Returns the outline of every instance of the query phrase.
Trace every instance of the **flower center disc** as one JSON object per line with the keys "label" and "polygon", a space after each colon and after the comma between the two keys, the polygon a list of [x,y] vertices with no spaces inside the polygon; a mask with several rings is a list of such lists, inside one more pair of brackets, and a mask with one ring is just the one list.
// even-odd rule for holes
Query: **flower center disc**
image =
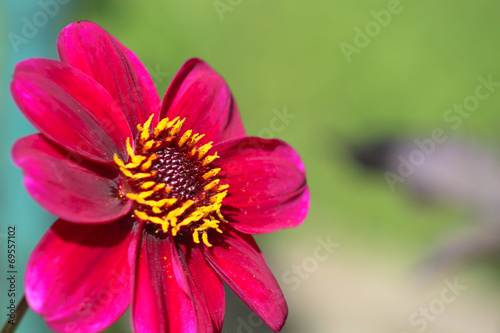
{"label": "flower center disc", "polygon": [[212,160],[218,158],[217,154],[207,155],[212,146],[212,142],[199,147],[197,143],[204,135],[196,134],[192,135],[192,130],[185,131],[183,135],[179,134],[184,120],[178,117],[170,121],[167,117],[159,123],[154,130],[150,132],[150,127],[153,115],[141,126],[137,126],[140,132],[135,142],[135,151],[132,147],[128,138],[126,144],[130,159],[125,163],[115,155],[114,159],[120,170],[127,180],[130,189],[125,196],[136,202],[134,213],[139,220],[151,226],[154,233],[170,233],[174,236],[188,232],[192,233],[194,243],[200,243],[200,236],[206,246],[213,246],[209,243],[207,233],[208,229],[214,229],[220,233],[219,223],[226,222],[220,211],[222,201],[227,194],[228,185],[219,185],[220,179],[215,177],[221,169],[211,167]]}

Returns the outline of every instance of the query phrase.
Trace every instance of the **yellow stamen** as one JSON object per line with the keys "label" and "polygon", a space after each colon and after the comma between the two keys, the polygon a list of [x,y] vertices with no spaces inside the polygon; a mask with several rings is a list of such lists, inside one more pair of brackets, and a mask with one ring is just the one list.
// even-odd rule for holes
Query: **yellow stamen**
{"label": "yellow stamen", "polygon": [[230,187],[228,186],[230,185],[226,184],[224,185],[220,185],[217,190],[219,191],[219,192],[224,190]]}
{"label": "yellow stamen", "polygon": [[202,238],[203,242],[206,246],[210,247],[213,246],[209,243],[208,238],[207,230],[211,228],[217,230],[220,234],[223,231],[219,229],[218,224],[220,222],[214,219],[208,220],[210,219],[203,219],[204,223],[200,226],[194,229],[193,232],[193,241],[196,243],[200,243],[199,237],[199,233],[201,230],[202,234]]}
{"label": "yellow stamen", "polygon": [[188,143],[188,146],[191,147],[195,145],[199,140],[205,136],[205,134],[201,134],[201,136],[198,132],[197,134],[193,135]]}
{"label": "yellow stamen", "polygon": [[179,121],[172,127],[170,131],[170,135],[173,136],[177,134],[180,130],[185,120],[185,118]]}
{"label": "yellow stamen", "polygon": [[216,230],[220,233],[222,233],[222,230],[220,230],[219,225],[220,221],[213,219],[204,219],[204,224],[195,229],[196,230],[206,230],[211,228]]}
{"label": "yellow stamen", "polygon": [[177,117],[175,118],[166,124],[166,128],[170,128],[174,125],[173,124],[177,122],[180,117]]}
{"label": "yellow stamen", "polygon": [[215,186],[220,182],[220,179],[216,179],[209,183],[210,184],[205,185],[203,189],[206,191],[210,190],[211,189]]}
{"label": "yellow stamen", "polygon": [[145,221],[149,221],[156,224],[164,224],[164,222],[161,218],[152,216],[150,216],[146,213],[141,211],[135,210],[134,212],[138,218]]}
{"label": "yellow stamen", "polygon": [[132,169],[136,168],[141,165],[141,164],[146,158],[146,156],[138,155],[136,155],[131,158],[132,162],[129,163],[124,166],[124,167],[128,169]]}
{"label": "yellow stamen", "polygon": [[175,198],[167,198],[156,201],[154,200],[143,200],[145,199],[140,197],[136,194],[132,193],[128,193],[127,196],[130,195],[130,199],[134,200],[141,204],[147,205],[153,207],[157,207],[170,206],[174,204],[178,200]]}
{"label": "yellow stamen", "polygon": [[202,165],[205,166],[209,164],[214,160],[219,157],[216,152],[214,155],[209,156],[205,157],[204,161],[203,161]]}
{"label": "yellow stamen", "polygon": [[193,233],[193,242],[198,244],[200,243],[198,231],[197,233],[196,229]]}
{"label": "yellow stamen", "polygon": [[215,204],[222,202],[223,198],[227,195],[227,191],[223,191],[225,192],[221,192],[215,195],[214,195],[209,199],[211,203],[217,203]]}
{"label": "yellow stamen", "polygon": [[131,178],[135,175],[130,171],[128,170],[123,167],[121,167],[119,168],[122,173],[127,177]]}
{"label": "yellow stamen", "polygon": [[208,242],[208,236],[205,230],[202,235],[202,237],[204,244],[208,247],[212,247],[211,243]]}
{"label": "yellow stamen", "polygon": [[124,167],[125,165],[123,161],[119,158],[117,154],[114,154],[114,162],[120,167]]}
{"label": "yellow stamen", "polygon": [[[173,210],[169,212],[166,218],[166,220],[170,221],[171,227],[175,227],[177,223],[177,217],[178,217],[184,213],[188,208],[194,204],[194,200],[188,200],[179,208]],[[174,235],[175,237],[176,232],[172,234]]]}
{"label": "yellow stamen", "polygon": [[150,200],[139,202],[142,204],[147,205],[152,207],[156,207],[161,208],[159,207],[167,206],[167,207],[171,206],[177,202],[177,199],[175,198],[164,198],[166,199],[157,200],[159,201]]}
{"label": "yellow stamen", "polygon": [[166,184],[164,183],[160,183],[156,185],[153,190],[156,191],[157,191],[166,187]]}
{"label": "yellow stamen", "polygon": [[219,171],[220,173],[221,168],[215,168],[217,169],[212,169],[207,172],[201,176],[203,177],[201,178],[204,178],[206,180],[212,177],[213,177],[218,174]]}
{"label": "yellow stamen", "polygon": [[136,210],[134,212],[137,217],[143,220],[147,220],[149,216],[144,212]]}
{"label": "yellow stamen", "polygon": [[207,214],[207,211],[206,206],[202,206],[204,207],[199,207],[186,218],[178,224],[174,226],[177,232],[181,227],[186,226],[193,222],[199,221],[202,218]]}
{"label": "yellow stamen", "polygon": [[133,158],[135,155],[132,147],[130,143],[130,139],[131,138],[127,137],[126,142],[126,149],[130,157]]}
{"label": "yellow stamen", "polygon": [[178,144],[179,147],[182,147],[186,142],[188,140],[192,133],[192,130],[187,130],[183,135],[179,141]]}
{"label": "yellow stamen", "polygon": [[[228,223],[228,221],[224,219],[224,216],[223,218],[221,211],[220,213],[220,209],[217,209],[216,212],[218,216],[222,222]],[[222,231],[218,229],[216,230],[220,233],[222,233]]]}
{"label": "yellow stamen", "polygon": [[146,178],[150,177],[154,175],[154,173],[138,173],[134,174],[131,178],[138,179]]}
{"label": "yellow stamen", "polygon": [[140,185],[141,189],[145,189],[146,190],[152,187],[157,184],[155,181],[146,181],[148,182],[144,182],[141,186]]}
{"label": "yellow stamen", "polygon": [[210,142],[206,144],[199,148],[198,152],[198,156],[197,159],[200,160],[208,151],[212,146],[212,142]]}
{"label": "yellow stamen", "polygon": [[152,114],[144,124],[143,128],[142,129],[138,127],[139,130],[141,130],[141,133],[140,138],[141,142],[144,142],[149,139],[150,133],[149,135],[149,130],[154,114]]}
{"label": "yellow stamen", "polygon": [[155,154],[151,154],[145,163],[141,166],[141,170],[143,171],[147,171],[151,166],[153,161],[157,159],[157,155]]}
{"label": "yellow stamen", "polygon": [[155,144],[155,140],[150,140],[146,142],[143,147],[142,151],[145,152],[149,151],[153,146]]}
{"label": "yellow stamen", "polygon": [[138,198],[143,199],[144,199],[150,196],[156,191],[152,190],[149,190],[151,191],[145,191],[138,194]]}
{"label": "yellow stamen", "polygon": [[162,133],[165,128],[166,128],[169,121],[169,119],[167,118],[163,118],[156,127],[154,131],[154,136],[157,137]]}

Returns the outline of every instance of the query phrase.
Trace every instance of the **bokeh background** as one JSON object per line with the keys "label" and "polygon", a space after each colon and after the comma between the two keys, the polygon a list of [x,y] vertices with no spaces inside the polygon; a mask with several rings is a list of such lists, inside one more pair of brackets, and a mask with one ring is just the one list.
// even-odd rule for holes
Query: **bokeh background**
{"label": "bokeh background", "polygon": [[[201,57],[225,77],[235,96],[248,134],[283,139],[295,147],[305,161],[312,200],[309,216],[301,227],[256,237],[288,300],[290,314],[283,332],[387,333],[434,332],[500,333],[500,272],[495,253],[440,266],[430,273],[424,268],[430,256],[454,234],[478,225],[462,206],[438,204],[430,205],[415,201],[401,182],[391,189],[383,173],[368,171],[352,158],[352,147],[372,143],[382,138],[429,138],[434,129],[442,128],[448,136],[485,143],[494,152],[500,151],[500,91],[494,91],[454,129],[443,117],[449,108],[473,95],[481,77],[500,81],[500,3],[488,0],[467,1],[385,0],[358,1],[336,0],[300,1],[194,0],[190,1],[72,0],[7,0],[0,4],[1,65],[0,116],[0,257],[1,263],[0,318],[5,319],[6,234],[8,224],[17,226],[17,283],[19,295],[22,291],[23,271],[30,252],[54,220],[31,200],[23,188],[21,172],[11,163],[10,148],[15,140],[34,131],[13,103],[8,89],[15,63],[30,57],[57,58],[56,41],[58,32],[75,20],[90,20],[102,26],[138,55],[151,73],[161,97],[181,64],[190,57]],[[226,319],[223,332],[271,332],[228,290]],[[17,332],[51,332],[38,316],[29,311]],[[28,36],[23,35],[23,30],[40,12],[53,13]],[[129,319],[126,315],[106,332],[130,332]],[[13,35],[24,38],[20,44],[13,43]]]}

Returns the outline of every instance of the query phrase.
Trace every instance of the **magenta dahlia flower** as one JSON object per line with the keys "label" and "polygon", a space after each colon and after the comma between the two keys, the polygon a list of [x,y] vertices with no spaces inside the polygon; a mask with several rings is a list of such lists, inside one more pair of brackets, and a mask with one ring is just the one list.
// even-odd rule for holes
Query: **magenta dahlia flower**
{"label": "magenta dahlia flower", "polygon": [[222,77],[200,59],[190,59],[182,67],[171,82],[162,103],[147,71],[136,55],[100,27],[90,22],[77,22],[66,27],[58,37],[58,50],[61,61],[46,59],[28,59],[16,65],[11,93],[21,111],[40,132],[20,139],[13,148],[13,160],[23,170],[25,186],[34,199],[49,212],[59,217],[34,250],[28,262],[25,285],[26,297],[31,308],[43,317],[52,329],[59,332],[95,332],[107,328],[130,306],[134,332],[221,332],[225,308],[223,281],[265,322],[275,331],[281,330],[287,315],[287,306],[279,286],[251,234],[266,233],[299,225],[307,214],[310,200],[303,163],[295,150],[282,141],[246,136],[239,112],[228,87]]}

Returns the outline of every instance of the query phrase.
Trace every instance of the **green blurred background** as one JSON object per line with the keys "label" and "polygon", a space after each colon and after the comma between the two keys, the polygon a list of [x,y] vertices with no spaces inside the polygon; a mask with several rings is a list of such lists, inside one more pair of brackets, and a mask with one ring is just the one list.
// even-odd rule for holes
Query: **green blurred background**
{"label": "green blurred background", "polygon": [[[381,174],[365,172],[349,158],[349,147],[356,143],[387,136],[428,136],[435,127],[449,128],[443,120],[444,111],[475,92],[479,76],[500,78],[500,3],[488,0],[435,2],[422,0],[382,1],[247,1],[243,0],[137,1],[59,0],[57,12],[25,43],[13,47],[8,33],[21,34],[25,18],[31,20],[49,1],[7,1],[0,4],[2,45],[0,56],[2,75],[0,126],[1,169],[0,198],[1,234],[5,234],[7,225],[18,225],[18,287],[22,287],[22,270],[32,249],[53,220],[25,194],[20,171],[13,166],[9,156],[10,148],[16,139],[34,131],[12,102],[8,89],[15,63],[29,57],[57,58],[56,40],[59,30],[75,20],[90,20],[102,26],[137,54],[150,71],[161,97],[181,64],[190,57],[202,57],[227,80],[235,96],[248,134],[283,139],[297,149],[306,164],[312,201],[309,217],[301,227],[257,238],[289,302],[290,315],[283,332],[416,332],[418,327],[409,323],[410,314],[439,295],[444,279],[467,281],[467,291],[428,324],[425,332],[499,332],[497,316],[500,311],[500,285],[495,263],[478,262],[448,271],[424,283],[414,269],[444,236],[465,224],[461,210],[453,207],[424,207],[414,204],[401,186],[392,192]],[[500,92],[495,92],[455,131],[448,130],[447,134],[480,139],[500,145]],[[223,332],[271,332],[232,296],[228,296],[228,309]],[[318,237],[331,240],[338,245],[326,260],[317,261],[297,287],[285,278],[294,266],[306,263],[320,243]],[[49,332],[37,316],[30,312],[17,332]],[[126,316],[108,332],[128,332],[129,323]],[[374,18],[392,7],[394,11],[382,26]],[[271,126],[277,113],[290,115],[278,128]],[[360,48],[359,31],[368,27],[370,34]],[[341,45],[357,46],[356,52],[346,56]]]}

